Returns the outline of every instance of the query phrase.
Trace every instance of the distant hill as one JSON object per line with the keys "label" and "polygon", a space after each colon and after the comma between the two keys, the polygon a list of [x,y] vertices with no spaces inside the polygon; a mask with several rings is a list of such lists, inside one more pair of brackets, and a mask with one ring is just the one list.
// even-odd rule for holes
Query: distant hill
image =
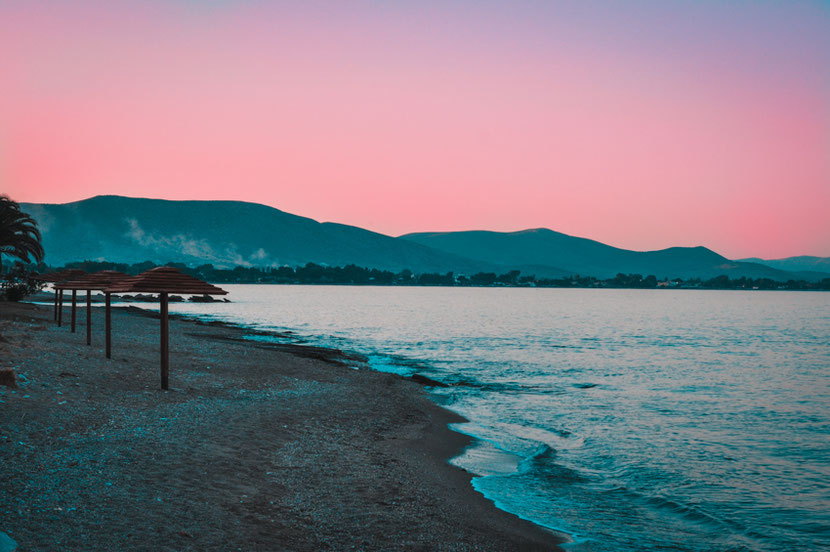
{"label": "distant hill", "polygon": [[830,277],[830,257],[802,256],[795,256],[787,258],[771,260],[766,260],[758,258],[751,258],[743,259],[740,261],[757,263],[781,270],[806,273],[811,273],[818,277]]}
{"label": "distant hill", "polygon": [[399,271],[406,268],[427,272],[467,271],[472,272],[489,268],[488,263],[475,262],[411,242],[342,224],[322,223],[259,204],[231,201],[175,201],[107,196],[96,197],[66,204],[21,204],[21,208],[37,220],[42,232],[47,264],[57,265],[80,260],[106,260],[114,262],[134,263],[148,260],[158,263],[181,262],[193,265],[211,263],[218,267],[286,265],[297,266],[312,262],[337,266],[353,263],[361,266]]}
{"label": "distant hill", "polygon": [[506,233],[481,231],[409,234],[397,238],[342,224],[322,223],[260,204],[232,201],[175,201],[114,196],[100,196],[65,204],[21,204],[22,209],[37,220],[42,232],[47,263],[56,266],[80,260],[103,260],[131,264],[150,260],[156,263],[181,262],[193,266],[209,263],[218,267],[300,265],[310,262],[331,266],[353,265],[397,271],[408,268],[417,273],[451,271],[470,275],[480,271],[502,273],[515,269],[541,277],[580,275],[610,278],[621,272],[672,278],[709,278],[723,274],[733,278],[744,276],[778,280],[799,279],[821,279],[814,273],[793,273],[761,263],[729,260],[704,247],[675,247],[658,251],[638,252],[613,247],[596,241],[542,229]]}
{"label": "distant hill", "polygon": [[506,266],[540,268],[551,267],[567,273],[609,278],[619,273],[639,273],[645,276],[651,274],[660,278],[691,277],[710,278],[723,274],[733,278],[744,276],[755,278],[764,277],[779,280],[794,278],[790,273],[757,263],[732,261],[704,247],[674,247],[657,251],[639,252],[617,248],[593,240],[571,236],[547,229],[531,229],[506,233],[486,231],[477,231],[407,234],[400,238],[449,253],[466,256],[472,259],[498,262]]}

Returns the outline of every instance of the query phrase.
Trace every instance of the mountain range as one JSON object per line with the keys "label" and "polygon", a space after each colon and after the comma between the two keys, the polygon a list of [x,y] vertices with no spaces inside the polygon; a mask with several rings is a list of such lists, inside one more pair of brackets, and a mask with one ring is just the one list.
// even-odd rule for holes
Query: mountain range
{"label": "mountain range", "polygon": [[734,277],[817,280],[830,275],[828,259],[806,262],[779,260],[777,267],[759,259],[732,261],[704,247],[674,247],[657,251],[641,252],[617,248],[593,240],[571,236],[547,229],[533,229],[507,233],[483,231],[417,233],[394,237],[353,226],[312,220],[260,204],[234,201],[176,201],[115,196],[100,196],[65,204],[21,203],[21,208],[36,219],[42,233],[47,263],[56,266],[78,260],[104,260],[131,264],[148,260],[156,263],[181,262],[191,265],[211,263],[218,267],[300,265],[310,262],[332,266],[352,265],[398,271],[460,273],[520,271],[540,277],[559,277],[577,274],[608,279],[620,272],[674,278],[709,278],[722,274]]}
{"label": "mountain range", "polygon": [[740,259],[744,262],[760,263],[775,268],[788,271],[792,271],[830,273],[830,257],[804,256],[797,256],[787,258],[770,260],[766,260],[758,258],[752,258]]}

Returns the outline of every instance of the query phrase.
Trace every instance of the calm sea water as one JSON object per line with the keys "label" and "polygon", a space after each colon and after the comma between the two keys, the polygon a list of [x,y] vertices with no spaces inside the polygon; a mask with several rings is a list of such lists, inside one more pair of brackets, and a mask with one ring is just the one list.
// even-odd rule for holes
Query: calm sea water
{"label": "calm sea water", "polygon": [[365,354],[373,368],[408,374],[418,372],[451,385],[432,392],[436,400],[471,420],[455,428],[480,439],[453,462],[477,474],[473,486],[504,509],[571,536],[573,550],[610,551],[628,550],[763,551],[830,549],[830,293],[707,291],[461,288],[276,286],[228,285],[233,304],[171,304],[171,311],[214,317],[260,329],[292,332],[293,340],[328,345]]}

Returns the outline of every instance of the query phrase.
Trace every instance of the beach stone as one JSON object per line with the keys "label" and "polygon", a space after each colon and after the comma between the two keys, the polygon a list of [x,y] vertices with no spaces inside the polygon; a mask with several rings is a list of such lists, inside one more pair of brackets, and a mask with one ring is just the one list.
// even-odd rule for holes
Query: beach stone
{"label": "beach stone", "polygon": [[14,551],[17,547],[17,543],[9,536],[1,531],[0,532],[0,552],[10,552]]}
{"label": "beach stone", "polygon": [[[17,388],[17,380],[16,375],[14,369],[10,368],[0,369],[0,384],[12,388]],[[0,548],[0,552],[2,552],[2,548]]]}

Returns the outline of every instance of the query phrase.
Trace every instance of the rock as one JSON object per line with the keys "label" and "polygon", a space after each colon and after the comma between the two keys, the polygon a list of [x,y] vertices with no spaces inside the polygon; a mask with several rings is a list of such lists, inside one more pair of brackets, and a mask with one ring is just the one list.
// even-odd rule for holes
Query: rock
{"label": "rock", "polygon": [[427,377],[417,373],[412,375],[407,378],[421,385],[427,386],[438,387],[450,387],[444,383]]}
{"label": "rock", "polygon": [[[0,385],[4,385],[11,388],[18,388],[17,382],[16,375],[13,368],[5,368],[0,370]],[[0,552],[3,550],[1,546],[0,547]],[[1,532],[0,535],[4,535]],[[0,540],[0,544],[3,542]]]}
{"label": "rock", "polygon": [[17,549],[17,543],[10,537],[6,534],[0,531],[0,552],[11,552]]}

